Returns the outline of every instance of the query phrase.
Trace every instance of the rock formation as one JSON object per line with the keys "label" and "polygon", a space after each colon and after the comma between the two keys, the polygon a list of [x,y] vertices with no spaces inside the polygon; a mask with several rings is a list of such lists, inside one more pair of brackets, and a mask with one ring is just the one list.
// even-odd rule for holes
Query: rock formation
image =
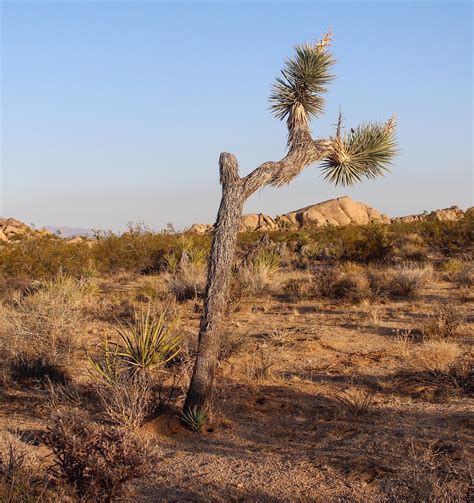
{"label": "rock formation", "polygon": [[428,212],[400,217],[392,218],[391,222],[408,222],[420,221],[428,219],[433,219],[441,221],[456,221],[462,218],[467,213],[471,210],[469,209],[465,212],[457,206],[452,206],[448,208],[435,210],[429,213]]}
{"label": "rock formation", "polygon": [[[242,232],[251,232],[260,231],[264,232],[277,230],[281,228],[297,228],[305,226],[324,226],[331,225],[338,226],[352,224],[365,224],[376,221],[384,223],[390,223],[389,217],[362,203],[356,202],[346,196],[337,199],[333,199],[290,212],[284,215],[279,216],[274,219],[267,215],[261,213],[243,215],[240,230]],[[212,232],[213,226],[209,224],[195,224],[189,229],[189,233],[204,234]]]}
{"label": "rock formation", "polygon": [[31,236],[38,236],[47,235],[51,233],[45,229],[39,230],[35,230],[31,228],[25,224],[19,221],[12,218],[0,218],[0,242],[7,242],[16,241],[25,237]]}
{"label": "rock formation", "polygon": [[278,217],[278,221],[293,227],[314,226],[325,226],[329,225],[338,226],[352,224],[367,224],[376,221],[384,223],[390,223],[389,217],[383,214],[363,203],[353,201],[350,197],[346,196],[326,201],[297,210]]}

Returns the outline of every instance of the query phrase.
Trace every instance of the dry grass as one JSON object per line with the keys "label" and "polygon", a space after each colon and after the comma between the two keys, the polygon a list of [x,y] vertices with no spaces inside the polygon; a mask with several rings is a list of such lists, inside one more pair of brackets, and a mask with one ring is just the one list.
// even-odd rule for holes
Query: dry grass
{"label": "dry grass", "polygon": [[184,301],[190,299],[196,299],[203,295],[206,282],[206,264],[200,261],[194,262],[184,253],[182,258],[176,269],[165,273],[163,278],[166,285],[170,292],[175,296],[178,301]]}
{"label": "dry grass", "polygon": [[419,329],[425,340],[442,340],[451,338],[459,335],[463,322],[463,318],[458,309],[454,303],[449,302],[436,306],[424,321],[420,324]]}
{"label": "dry grass", "polygon": [[433,267],[429,264],[421,267],[416,265],[409,264],[405,264],[394,269],[389,272],[387,288],[389,294],[395,297],[414,297],[420,294],[421,290],[428,284],[433,275]]}
{"label": "dry grass", "polygon": [[82,316],[81,312],[87,292],[82,284],[68,277],[58,276],[55,280],[38,286],[37,290],[22,298],[12,305],[0,307],[0,332],[5,342],[5,360],[10,366],[13,377],[17,379],[32,378],[43,379],[47,377],[53,380],[57,379],[62,380],[69,364],[76,339],[81,329]]}
{"label": "dry grass", "polygon": [[454,363],[463,353],[462,348],[457,344],[453,342],[442,340],[429,340],[419,345],[415,350],[413,356],[414,363],[420,368],[430,370],[444,370]]}

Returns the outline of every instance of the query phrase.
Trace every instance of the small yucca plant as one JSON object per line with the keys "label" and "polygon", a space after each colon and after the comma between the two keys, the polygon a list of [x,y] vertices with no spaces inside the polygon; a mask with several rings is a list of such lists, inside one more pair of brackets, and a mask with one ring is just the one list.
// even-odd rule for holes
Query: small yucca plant
{"label": "small yucca plant", "polygon": [[186,411],[182,413],[182,420],[192,431],[197,432],[201,432],[204,426],[208,422],[209,416],[205,408],[200,408],[196,406],[196,407],[191,408]]}
{"label": "small yucca plant", "polygon": [[170,324],[166,324],[166,313],[162,313],[158,318],[151,315],[149,306],[147,309],[134,314],[134,323],[129,323],[125,326],[121,325],[117,328],[118,340],[112,343],[106,338],[101,349],[103,356],[99,361],[89,355],[89,360],[94,371],[103,379],[107,381],[115,381],[122,371],[127,370],[131,373],[141,370],[152,370],[164,365],[176,357],[179,352],[182,338],[181,334],[174,334],[178,319],[173,320]]}
{"label": "small yucca plant", "polygon": [[254,257],[252,261],[252,265],[253,269],[258,270],[264,269],[270,274],[277,272],[280,266],[281,260],[279,256],[275,251],[263,250]]}

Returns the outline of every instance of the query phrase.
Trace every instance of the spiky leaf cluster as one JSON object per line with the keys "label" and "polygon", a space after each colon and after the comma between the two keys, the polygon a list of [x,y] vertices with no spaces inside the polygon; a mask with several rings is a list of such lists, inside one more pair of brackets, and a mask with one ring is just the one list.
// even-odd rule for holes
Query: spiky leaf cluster
{"label": "spiky leaf cluster", "polygon": [[348,134],[334,138],[331,151],[322,162],[322,169],[326,180],[337,185],[347,186],[359,181],[364,177],[371,178],[382,175],[388,170],[393,158],[397,154],[394,120],[392,119],[386,123],[368,123],[357,127]]}
{"label": "spiky leaf cluster", "polygon": [[286,60],[284,69],[281,71],[282,77],[276,79],[270,99],[271,109],[277,118],[281,119],[290,118],[292,114],[304,112],[302,119],[306,121],[307,119],[320,114],[323,110],[324,101],[321,95],[327,91],[327,86],[334,78],[330,71],[334,61],[333,57],[327,49],[332,35],[328,33],[322,40],[312,44],[307,43],[296,47],[294,56]]}

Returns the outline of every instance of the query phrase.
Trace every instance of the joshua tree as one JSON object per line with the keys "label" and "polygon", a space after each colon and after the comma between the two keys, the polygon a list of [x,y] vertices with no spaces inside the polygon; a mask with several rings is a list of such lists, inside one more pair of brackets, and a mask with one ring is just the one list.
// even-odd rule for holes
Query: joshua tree
{"label": "joshua tree", "polygon": [[270,99],[272,112],[281,120],[285,119],[288,130],[287,153],[282,160],[264,162],[244,178],[239,176],[237,159],[234,155],[225,152],[220,154],[219,163],[222,196],[213,235],[203,313],[200,326],[198,352],[191,382],[184,408],[185,412],[196,408],[206,408],[211,398],[220,343],[222,322],[229,289],[232,265],[244,202],[256,191],[266,186],[280,187],[289,183],[309,165],[320,162],[325,179],[335,184],[350,185],[365,177],[372,178],[384,174],[396,153],[395,122],[393,117],[385,123],[368,123],[351,129],[348,134],[342,134],[342,117],[340,113],[335,136],[327,138],[312,138],[309,126],[310,119],[322,115],[324,102],[323,94],[327,91],[326,87],[334,78],[330,71],[335,61],[330,51],[331,33],[327,33],[320,41],[297,46],[293,57],[286,60],[280,77],[276,79]]}

